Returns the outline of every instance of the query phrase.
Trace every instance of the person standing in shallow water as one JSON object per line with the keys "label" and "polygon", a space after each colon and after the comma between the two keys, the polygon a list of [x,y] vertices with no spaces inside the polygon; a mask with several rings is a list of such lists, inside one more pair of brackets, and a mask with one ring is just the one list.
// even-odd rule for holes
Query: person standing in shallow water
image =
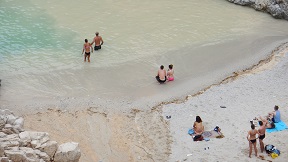
{"label": "person standing in shallow water", "polygon": [[159,70],[158,71],[156,76],[156,80],[160,83],[165,83],[166,81],[166,70],[164,70],[164,66],[162,65],[161,65]]}
{"label": "person standing in shallow water", "polygon": [[102,46],[104,42],[101,36],[99,36],[99,32],[96,32],[95,35],[96,35],[93,40],[91,44],[92,46],[94,42],[95,44],[94,49],[95,51],[101,49],[101,44]]}
{"label": "person standing in shallow water", "polygon": [[[89,43],[87,39],[85,39],[85,42],[83,46],[82,54],[82,56],[85,50],[84,61],[85,62],[86,62],[86,58],[88,58],[88,62],[90,62],[90,53],[92,51],[93,54],[93,49],[91,44]],[[91,49],[91,51],[89,50]]]}

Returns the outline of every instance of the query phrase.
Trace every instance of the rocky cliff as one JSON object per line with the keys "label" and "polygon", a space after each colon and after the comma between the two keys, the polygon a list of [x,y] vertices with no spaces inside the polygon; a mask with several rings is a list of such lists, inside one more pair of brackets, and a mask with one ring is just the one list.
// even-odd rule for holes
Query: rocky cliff
{"label": "rocky cliff", "polygon": [[253,8],[258,11],[261,11],[269,13],[275,18],[288,20],[288,0],[226,0],[232,3],[244,6],[248,6]]}

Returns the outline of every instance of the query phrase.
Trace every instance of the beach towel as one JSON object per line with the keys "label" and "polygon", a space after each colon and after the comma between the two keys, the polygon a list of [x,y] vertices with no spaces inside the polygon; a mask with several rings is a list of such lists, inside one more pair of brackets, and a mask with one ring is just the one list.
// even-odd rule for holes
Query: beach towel
{"label": "beach towel", "polygon": [[271,129],[266,129],[266,132],[270,133],[284,130],[286,129],[287,131],[288,128],[286,124],[282,121],[281,121],[277,123],[273,123],[275,124],[275,128]]}
{"label": "beach towel", "polygon": [[204,138],[215,138],[220,135],[219,133],[213,130],[209,131],[204,131],[202,135]]}

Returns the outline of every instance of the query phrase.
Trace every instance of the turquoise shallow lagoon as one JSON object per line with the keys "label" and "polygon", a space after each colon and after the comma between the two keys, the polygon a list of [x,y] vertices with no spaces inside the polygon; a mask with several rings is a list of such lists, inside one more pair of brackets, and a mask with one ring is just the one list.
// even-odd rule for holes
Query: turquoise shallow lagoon
{"label": "turquoise shallow lagoon", "polygon": [[[275,47],[286,41],[288,30],[287,21],[273,19],[270,15],[255,11],[251,9],[234,5],[225,1],[197,0],[179,2],[175,0],[163,1],[130,1],[126,0],[101,2],[89,0],[84,2],[58,1],[54,0],[46,2],[31,0],[18,1],[14,0],[2,0],[0,4],[0,78],[2,82],[0,94],[0,107],[5,108],[23,109],[23,107],[35,109],[49,107],[68,108],[96,106],[113,107],[113,108],[150,107],[160,102],[182,97],[189,94],[195,93],[199,90],[228,76],[234,71],[246,68],[267,57]],[[93,53],[91,57],[91,64],[83,63],[82,48],[85,37],[91,41],[96,31],[100,32],[105,42],[102,49]],[[161,64],[166,65],[174,63],[176,80],[163,86],[159,86],[153,77]]]}

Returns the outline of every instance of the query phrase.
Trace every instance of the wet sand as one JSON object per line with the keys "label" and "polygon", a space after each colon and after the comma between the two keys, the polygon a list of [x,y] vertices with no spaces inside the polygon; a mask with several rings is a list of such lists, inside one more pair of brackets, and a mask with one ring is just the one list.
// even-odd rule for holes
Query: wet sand
{"label": "wet sand", "polygon": [[[205,88],[198,92],[190,95],[182,100],[177,99],[161,103],[149,109],[129,109],[131,111],[121,112],[99,107],[91,107],[85,110],[69,111],[61,110],[56,108],[34,114],[25,114],[25,127],[27,130],[48,131],[52,139],[61,143],[69,141],[79,142],[82,153],[81,161],[120,161],[163,161],[248,161],[261,161],[252,154],[252,159],[248,159],[248,142],[246,138],[247,133],[250,128],[249,120],[260,115],[264,115],[273,110],[273,105],[279,105],[281,113],[281,117],[284,122],[288,123],[287,100],[288,99],[287,92],[288,53],[288,44],[286,43],[276,48],[270,56],[251,67],[245,70],[238,71],[225,79]],[[188,129],[192,127],[196,115],[201,115],[206,130],[212,130],[216,125],[220,126],[225,137],[221,139],[212,139],[208,142],[193,142],[191,137],[187,133]],[[264,144],[273,144],[281,151],[281,155],[274,161],[284,161],[287,156],[287,140],[284,140],[288,134],[288,130],[275,133],[266,134]],[[171,119],[165,119],[166,115],[171,115]],[[266,159],[272,159],[264,154]],[[225,109],[219,108],[224,105]],[[210,147],[206,151],[203,149]]]}

